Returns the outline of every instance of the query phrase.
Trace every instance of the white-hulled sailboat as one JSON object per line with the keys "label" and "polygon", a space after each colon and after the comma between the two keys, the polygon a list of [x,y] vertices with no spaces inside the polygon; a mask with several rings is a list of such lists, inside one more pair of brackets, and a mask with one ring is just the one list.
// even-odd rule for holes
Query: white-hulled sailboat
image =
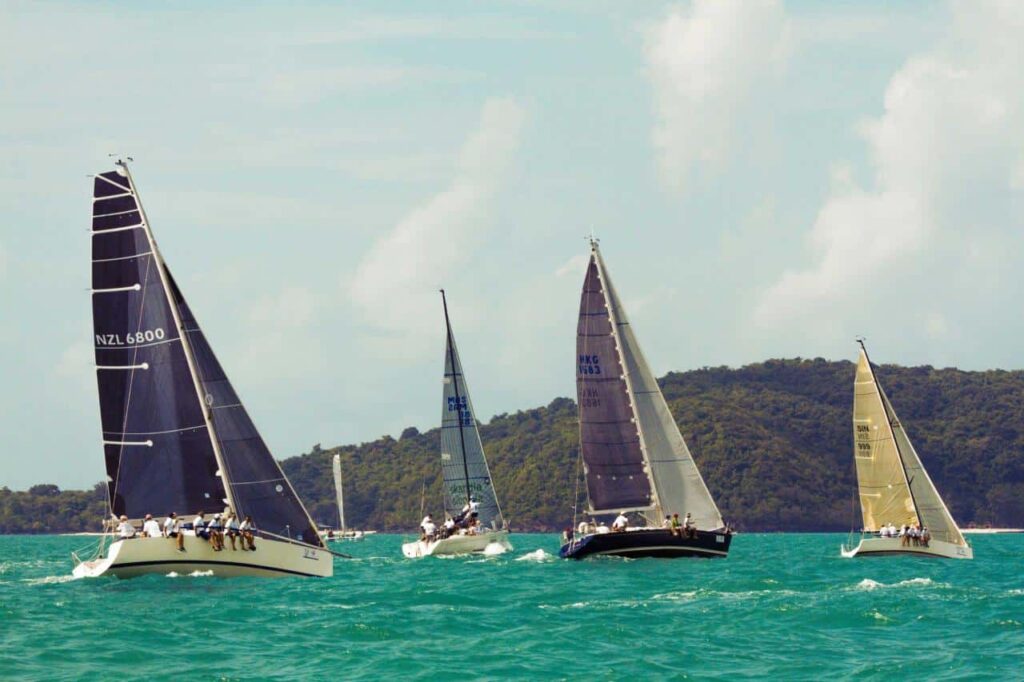
{"label": "white-hulled sailboat", "polygon": [[[932,483],[872,368],[863,341],[859,341],[861,348],[855,378],[853,420],[855,461],[863,521],[862,536],[858,544],[841,546],[841,555],[846,558],[898,554],[909,554],[934,557],[972,559],[973,552]],[[917,529],[914,533],[892,536],[885,530],[891,526],[902,532],[904,528]]]}
{"label": "white-hulled sailboat", "polygon": [[229,541],[221,551],[183,527],[184,542],[180,551],[175,540],[162,537],[104,538],[94,556],[84,561],[75,556],[74,576],[93,577],[108,574],[124,578],[150,573],[212,573],[218,576],[332,576],[334,560],[321,541],[314,524],[252,422],[160,254],[127,164],[118,160],[115,170],[95,175],[92,226],[92,293],[95,357],[107,477],[109,511],[137,526],[147,513],[161,519],[173,511],[182,523],[190,521],[197,512],[213,513],[231,511],[241,519],[250,516],[256,528],[254,550],[233,547]]}
{"label": "white-hulled sailboat", "polygon": [[[435,536],[403,544],[403,555],[409,559],[433,555],[453,555],[479,553],[493,555],[512,550],[507,525],[503,518],[487,464],[465,378],[450,324],[444,290],[441,290],[446,326],[446,344],[442,402],[441,453],[445,511],[454,519],[462,508],[462,527],[446,534],[440,522]],[[476,524],[466,512],[472,508],[477,508]]]}
{"label": "white-hulled sailboat", "polygon": [[351,530],[346,527],[344,508],[343,481],[341,468],[340,455],[334,454],[332,468],[336,494],[336,498],[339,520],[338,530],[320,530],[321,537],[329,542],[363,540],[364,532],[357,530]]}
{"label": "white-hulled sailboat", "polygon": [[[604,265],[596,239],[590,239],[591,253],[583,286],[578,323],[576,369],[581,449],[590,515],[635,513],[643,522],[622,532],[603,532],[608,528],[584,526],[560,548],[562,558],[579,559],[594,555],[613,555],[631,557],[726,557],[733,539],[696,465],[643,354]],[[667,529],[661,524],[665,515],[689,513],[695,531],[691,533]]]}

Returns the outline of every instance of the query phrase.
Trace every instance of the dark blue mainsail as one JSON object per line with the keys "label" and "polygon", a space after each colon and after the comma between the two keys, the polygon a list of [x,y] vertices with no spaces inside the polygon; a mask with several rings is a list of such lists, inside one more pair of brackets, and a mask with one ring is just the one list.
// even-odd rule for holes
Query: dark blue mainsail
{"label": "dark blue mainsail", "polygon": [[204,398],[219,446],[236,512],[243,516],[249,514],[260,529],[299,540],[312,545],[322,546],[322,542],[311,519],[260,435],[216,357],[196,319],[174,280],[168,271],[171,294],[178,307],[180,317],[192,351]]}
{"label": "dark blue mainsail", "polygon": [[97,175],[94,182],[92,291],[95,357],[110,505],[112,512],[138,519],[147,513],[162,514],[174,511],[183,514],[223,508],[225,495],[209,435],[150,240],[128,177],[117,171]]}
{"label": "dark blue mainsail", "polygon": [[182,294],[159,255],[127,169],[119,162],[118,170],[97,175],[94,186],[93,237],[93,302],[97,373],[112,513],[138,519],[147,513],[218,511],[231,504],[238,515],[251,515],[258,529],[323,547],[310,518],[257,431],[223,371]]}
{"label": "dark blue mainsail", "polygon": [[597,512],[617,512],[621,510],[649,509],[653,504],[650,480],[647,473],[638,430],[626,383],[620,354],[615,338],[605,290],[595,253],[591,256],[582,291],[577,336],[577,388],[580,423],[581,450],[586,469],[586,481],[591,510]]}

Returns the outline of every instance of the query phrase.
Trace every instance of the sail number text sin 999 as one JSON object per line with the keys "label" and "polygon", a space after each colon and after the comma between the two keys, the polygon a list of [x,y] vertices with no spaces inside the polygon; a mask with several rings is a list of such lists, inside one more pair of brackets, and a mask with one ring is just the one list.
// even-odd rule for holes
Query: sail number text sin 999
{"label": "sail number text sin 999", "polygon": [[129,346],[155,342],[163,340],[166,336],[164,328],[156,328],[154,329],[136,332],[130,332],[125,334],[123,338],[120,334],[95,334],[95,345],[108,347],[115,346]]}

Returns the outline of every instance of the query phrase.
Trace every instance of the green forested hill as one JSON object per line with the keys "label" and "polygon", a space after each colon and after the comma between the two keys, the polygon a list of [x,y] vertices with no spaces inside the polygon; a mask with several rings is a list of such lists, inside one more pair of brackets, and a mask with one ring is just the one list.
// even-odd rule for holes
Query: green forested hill
{"label": "green forested hill", "polygon": [[[661,381],[667,400],[726,519],[746,530],[847,530],[860,519],[853,507],[855,488],[851,426],[853,363],[795,359],[767,361],[737,369],[713,368],[669,374]],[[885,365],[878,370],[882,382],[930,474],[959,523],[1024,526],[1024,371],[969,372],[927,367],[904,368]],[[330,463],[335,452],[342,454],[348,524],[383,530],[410,530],[418,523],[423,486],[428,511],[440,512],[439,430],[422,433],[409,427],[398,440],[387,437],[369,443],[331,448],[314,447],[310,453],[282,461],[286,472],[317,521],[336,523]],[[558,529],[570,521],[577,460],[577,427],[574,401],[561,398],[542,408],[495,416],[481,431],[502,506],[515,529]],[[66,492],[44,496],[0,490],[0,532],[41,532],[47,530],[24,525],[35,503],[58,504],[67,496],[65,508],[79,511],[57,514],[72,529],[85,522],[83,505],[95,508],[96,493]]]}

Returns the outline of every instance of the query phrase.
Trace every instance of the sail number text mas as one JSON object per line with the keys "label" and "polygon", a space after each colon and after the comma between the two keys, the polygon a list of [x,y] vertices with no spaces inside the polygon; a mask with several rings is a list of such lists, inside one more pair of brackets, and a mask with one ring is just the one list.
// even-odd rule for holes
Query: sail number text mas
{"label": "sail number text mas", "polygon": [[95,334],[95,341],[96,346],[112,347],[115,346],[128,346],[139,345],[163,340],[166,336],[164,328],[156,328],[154,329],[136,332],[129,332],[122,337],[120,334]]}
{"label": "sail number text mas", "polygon": [[602,374],[599,356],[595,355],[578,355],[579,361],[578,367],[580,375],[598,375]]}

